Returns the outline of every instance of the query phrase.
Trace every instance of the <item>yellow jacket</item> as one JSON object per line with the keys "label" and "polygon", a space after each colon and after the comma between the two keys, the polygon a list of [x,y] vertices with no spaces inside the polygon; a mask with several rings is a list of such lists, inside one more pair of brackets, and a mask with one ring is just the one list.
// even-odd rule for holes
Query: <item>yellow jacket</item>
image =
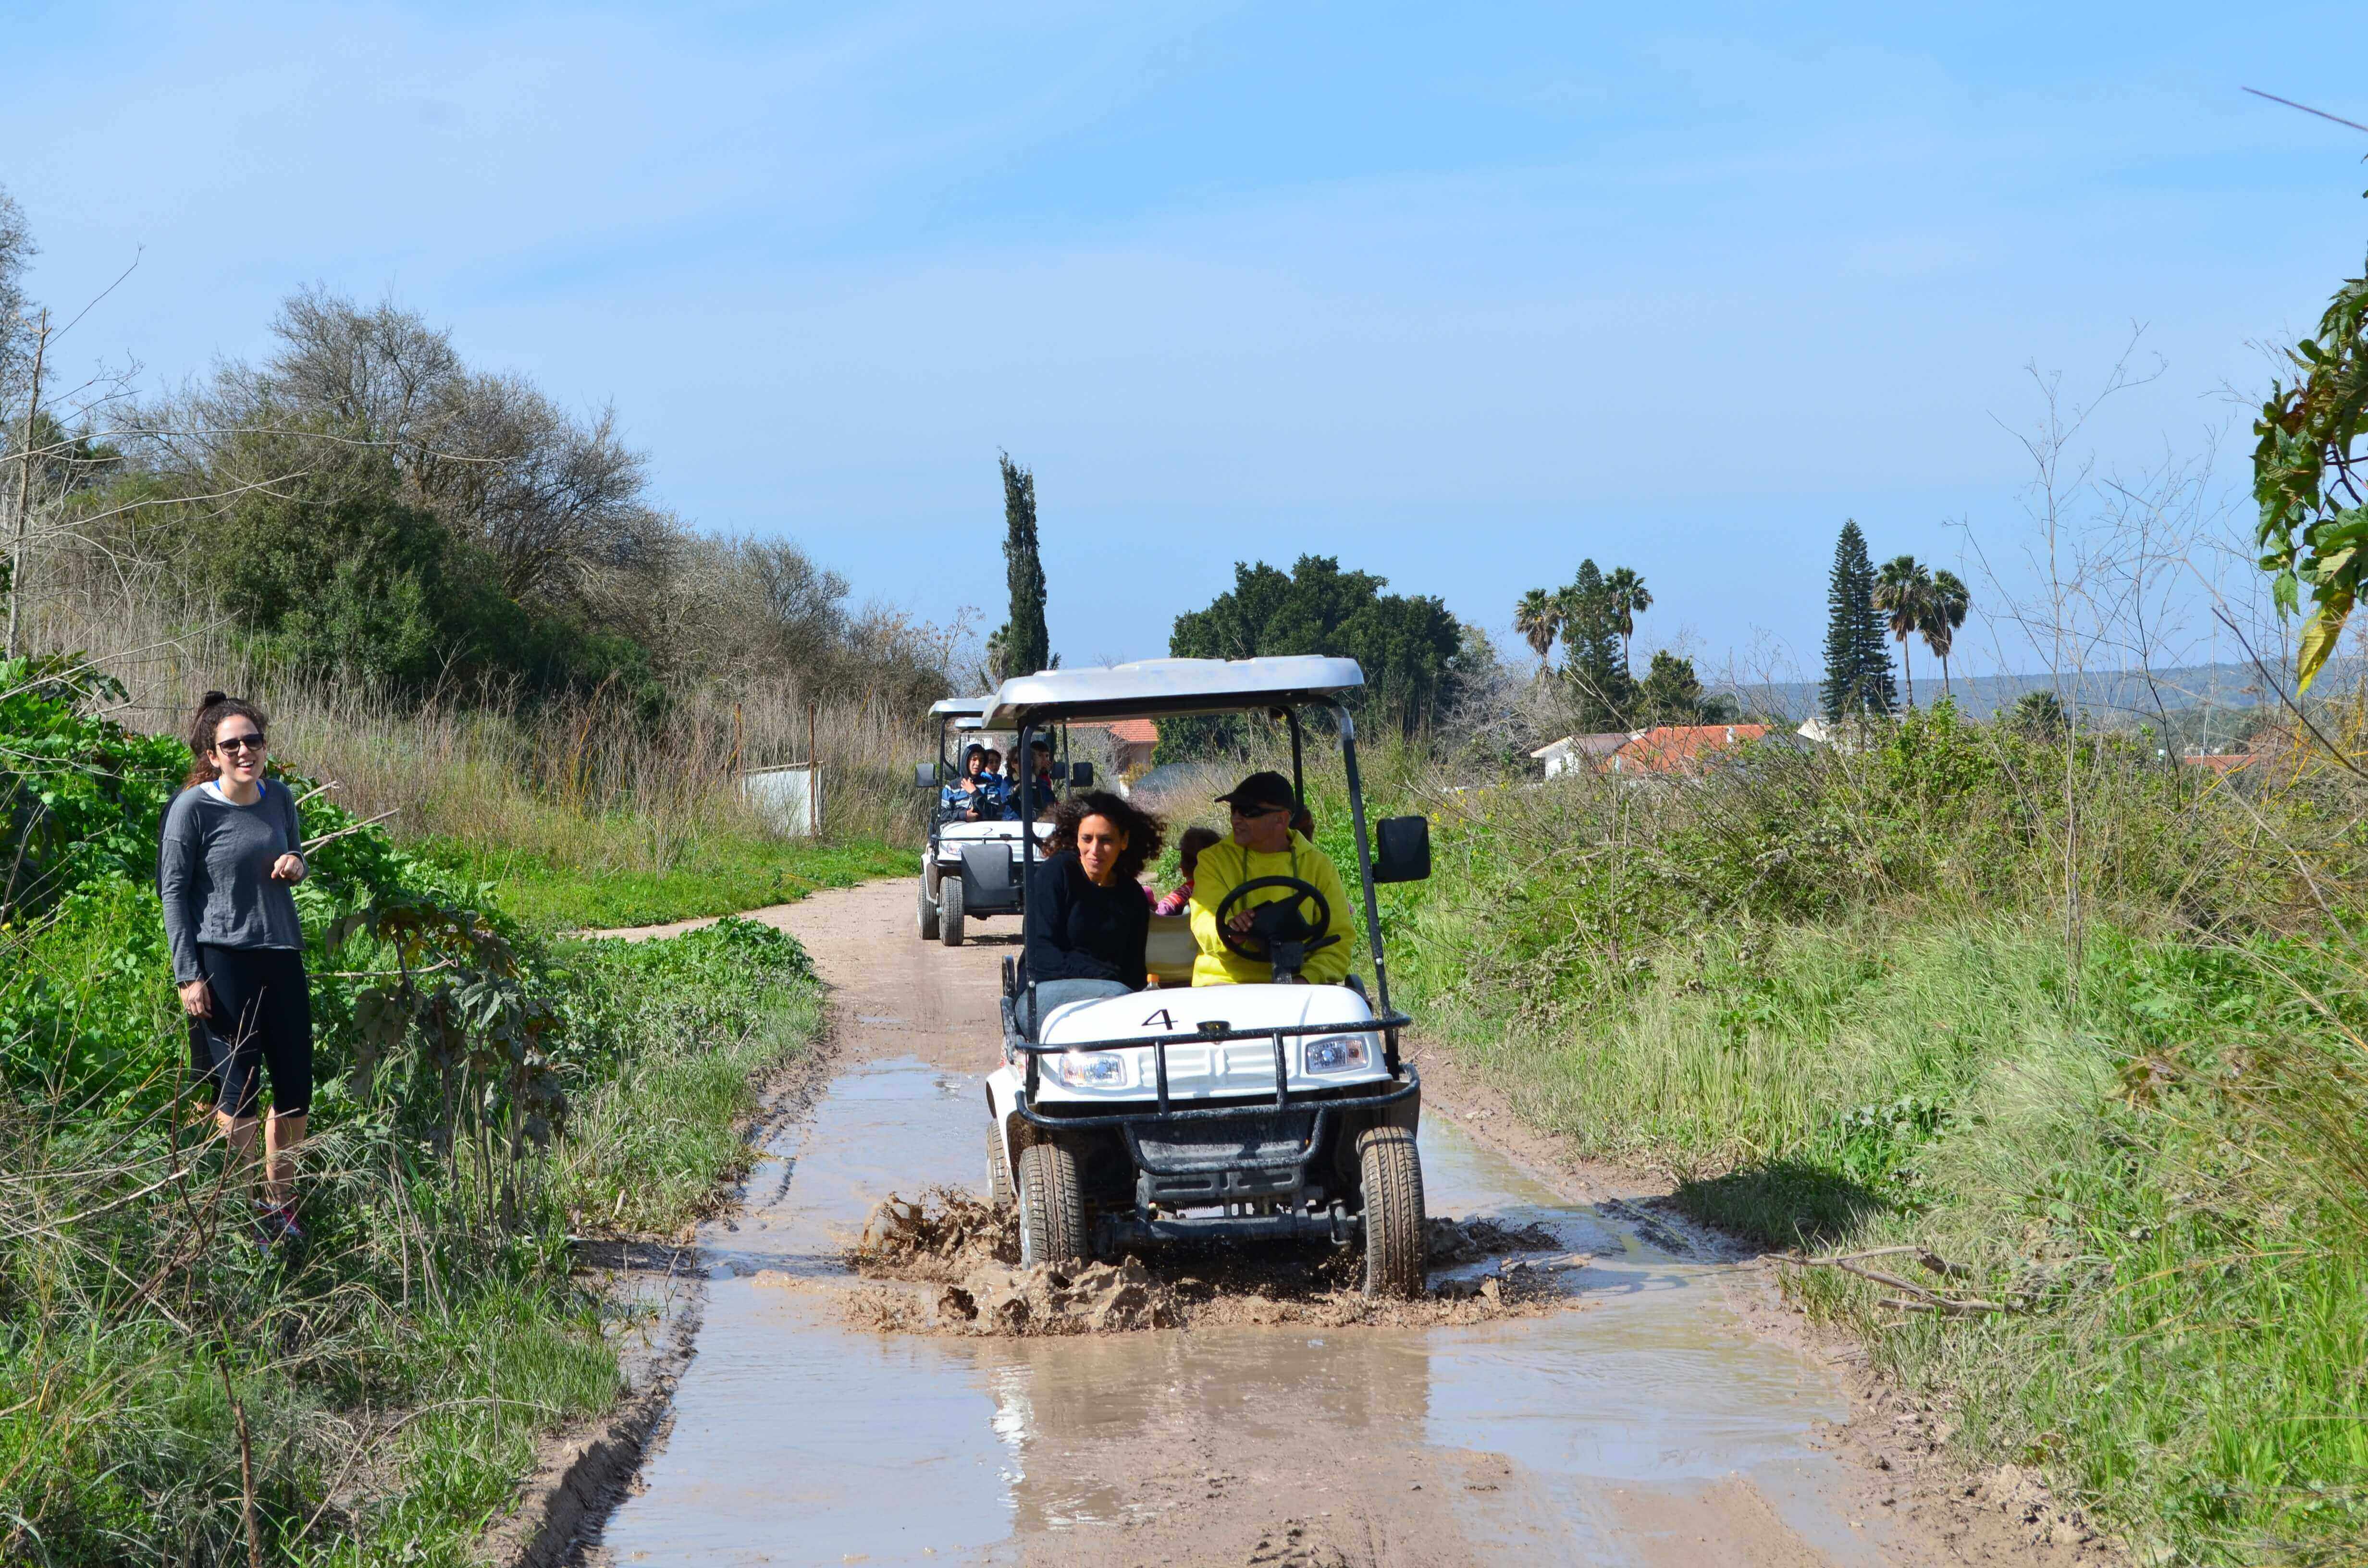
{"label": "yellow jacket", "polygon": [[[1309,955],[1302,977],[1313,983],[1339,983],[1349,972],[1356,939],[1349,894],[1331,860],[1302,835],[1292,831],[1288,851],[1253,854],[1228,838],[1201,851],[1194,876],[1189,919],[1199,950],[1192,971],[1192,984],[1261,983],[1271,980],[1269,963],[1240,958],[1226,949],[1218,936],[1217,910],[1233,889],[1246,881],[1270,876],[1292,876],[1318,889],[1330,906],[1328,932],[1340,939]],[[1278,888],[1251,894],[1245,903],[1254,905],[1289,896]]]}

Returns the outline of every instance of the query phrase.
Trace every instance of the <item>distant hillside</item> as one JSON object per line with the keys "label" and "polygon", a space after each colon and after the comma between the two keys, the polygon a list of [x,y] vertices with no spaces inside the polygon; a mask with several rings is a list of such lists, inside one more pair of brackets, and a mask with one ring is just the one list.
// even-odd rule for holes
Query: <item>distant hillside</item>
{"label": "distant hillside", "polygon": [[[2055,690],[2097,722],[2138,722],[2160,710],[2169,714],[2205,707],[2243,710],[2276,699],[2252,665],[2233,663],[2171,667],[2151,671],[2091,671],[2080,676],[2019,675],[1958,676],[1950,683],[1956,703],[1969,715],[1984,719],[2032,691]],[[1814,681],[1756,684],[1705,683],[1711,689],[1735,695],[1747,709],[1804,719],[1818,709],[1818,687]],[[2362,661],[2355,658],[2332,662],[2314,689],[2331,689],[2351,684],[2362,674]],[[1942,695],[1941,681],[1919,672],[1916,689],[1919,704],[1929,705]]]}

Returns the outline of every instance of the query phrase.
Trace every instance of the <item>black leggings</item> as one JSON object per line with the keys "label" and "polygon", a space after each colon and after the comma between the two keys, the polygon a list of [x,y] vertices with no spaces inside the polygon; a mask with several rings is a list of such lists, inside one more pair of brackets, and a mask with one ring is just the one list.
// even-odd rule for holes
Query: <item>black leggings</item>
{"label": "black leggings", "polygon": [[199,944],[199,967],[211,994],[212,1011],[199,1026],[206,1060],[201,1065],[217,1087],[217,1109],[239,1119],[256,1115],[261,1069],[268,1063],[276,1115],[308,1114],[313,1075],[313,1040],[308,983],[301,952],[293,949],[233,948]]}

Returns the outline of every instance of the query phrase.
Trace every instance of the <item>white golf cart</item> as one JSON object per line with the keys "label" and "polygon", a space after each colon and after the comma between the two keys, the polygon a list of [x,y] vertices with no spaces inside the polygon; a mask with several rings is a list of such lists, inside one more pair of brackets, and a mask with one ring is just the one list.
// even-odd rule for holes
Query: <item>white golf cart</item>
{"label": "white golf cart", "polygon": [[[1354,660],[1299,655],[1233,661],[1171,659],[1017,677],[1004,682],[985,722],[1026,739],[1052,723],[1248,711],[1268,714],[1289,726],[1295,788],[1304,799],[1302,710],[1329,713],[1344,756],[1373,986],[1297,983],[1309,953],[1326,945],[1330,912],[1315,886],[1292,878],[1257,878],[1232,891],[1219,915],[1229,949],[1271,965],[1276,983],[1191,986],[1195,945],[1187,916],[1154,917],[1145,957],[1158,988],[1057,1006],[1039,1020],[1033,985],[1013,959],[1005,960],[1003,1063],[987,1078],[989,1189],[997,1206],[1019,1205],[1023,1263],[1057,1263],[1141,1245],[1189,1241],[1315,1240],[1363,1247],[1363,1288],[1369,1295],[1414,1296],[1424,1285],[1424,1208],[1416,1136],[1421,1103],[1417,1074],[1399,1059],[1399,1034],[1412,1020],[1391,1010],[1374,885],[1429,876],[1429,824],[1419,816],[1383,821],[1369,844],[1351,722],[1341,699],[1363,685]],[[1247,907],[1250,930],[1234,935],[1228,918]]]}
{"label": "white golf cart", "polygon": [[[971,821],[933,802],[920,874],[917,923],[920,939],[961,947],[968,919],[1019,913],[1024,857],[1019,819]],[[938,721],[938,762],[916,765],[916,787],[934,791],[962,777],[962,755],[970,744],[990,741],[984,717],[996,699],[991,695],[946,699],[932,705],[929,714]],[[1092,783],[1091,764],[1076,764],[1068,770],[1075,788]],[[1034,835],[1040,842],[1051,833],[1049,823],[1034,824]]]}

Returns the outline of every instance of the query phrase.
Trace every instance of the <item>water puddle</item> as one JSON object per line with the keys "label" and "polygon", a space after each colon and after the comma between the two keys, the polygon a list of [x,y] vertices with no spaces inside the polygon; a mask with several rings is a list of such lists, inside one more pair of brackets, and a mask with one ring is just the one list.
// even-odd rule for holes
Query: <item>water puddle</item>
{"label": "water puddle", "polygon": [[980,1184],[985,1097],[975,1080],[905,1062],[850,1069],[801,1126],[784,1130],[750,1181],[748,1210],[701,1233],[713,1280],[697,1356],[679,1386],[672,1434],[604,1535],[615,1563],[1095,1562],[1121,1557],[1235,1562],[1286,1520],[1337,1547],[1345,1562],[1882,1562],[1880,1522],[1841,1518],[1831,1460],[1807,1444],[1812,1424],[1846,1414],[1837,1386],[1805,1358],[1748,1337],[1719,1301],[1714,1267],[1673,1258],[1433,1119],[1421,1135],[1430,1210],[1542,1223],[1594,1261],[1573,1279],[1574,1310],[1463,1327],[1232,1327],[1047,1339],[952,1339],[850,1333],[838,1313],[839,1254],[878,1197],[943,1182]]}

